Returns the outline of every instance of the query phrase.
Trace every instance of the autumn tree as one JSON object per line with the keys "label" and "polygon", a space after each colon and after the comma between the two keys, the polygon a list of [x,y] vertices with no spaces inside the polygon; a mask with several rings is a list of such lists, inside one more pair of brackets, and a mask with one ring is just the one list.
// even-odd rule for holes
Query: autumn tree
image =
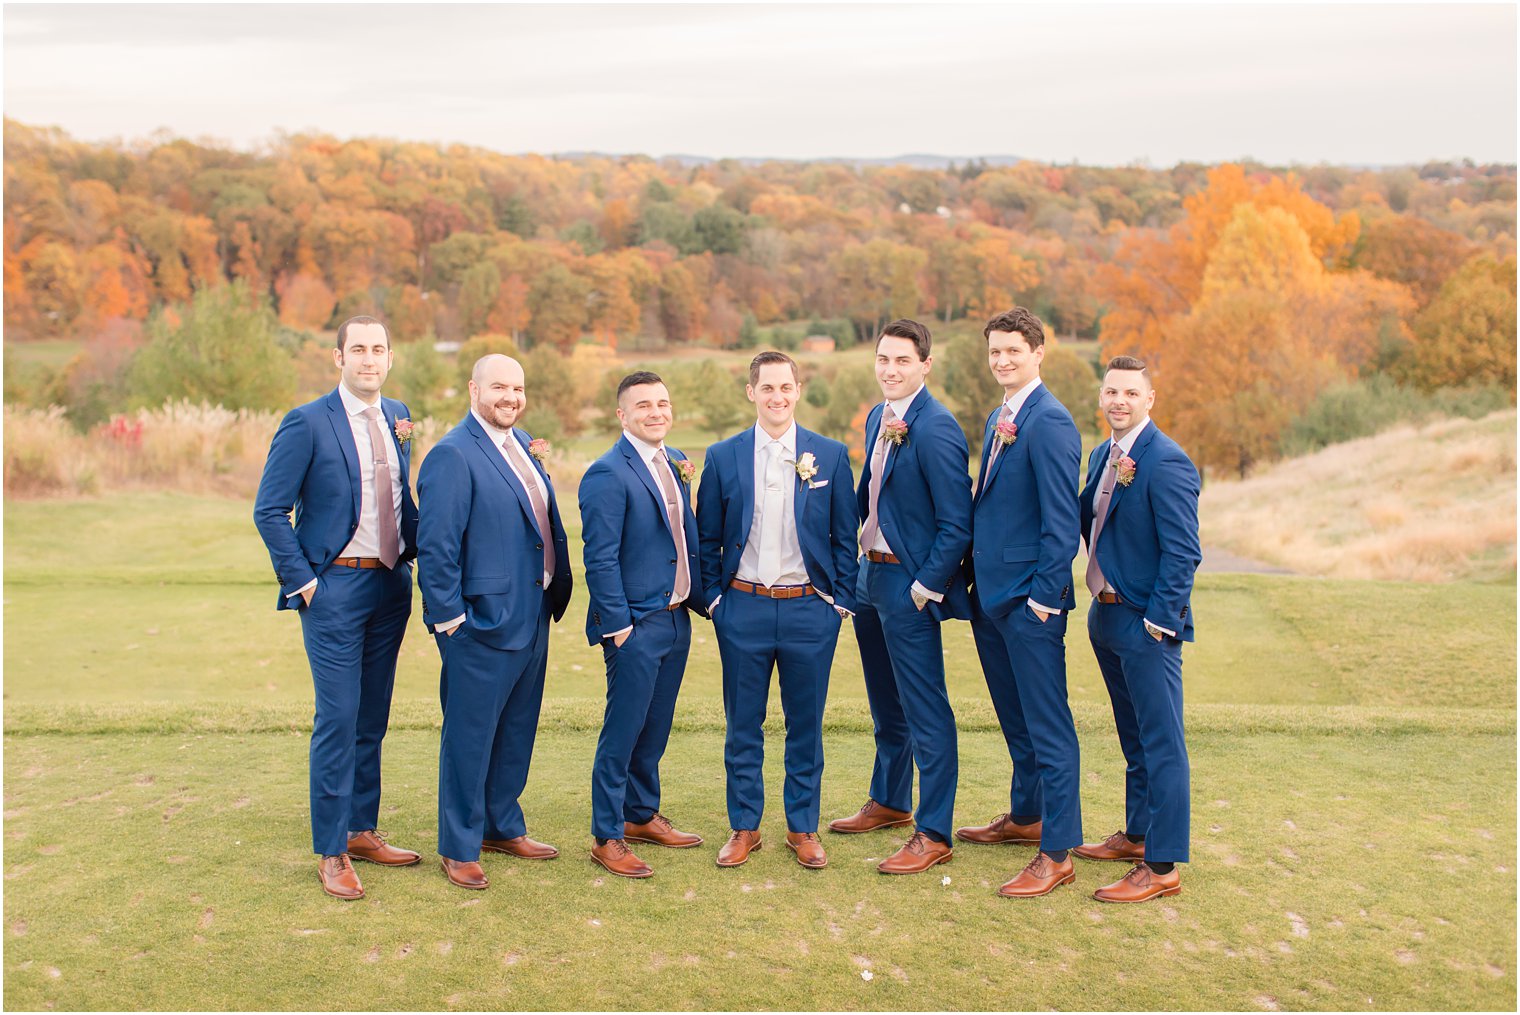
{"label": "autumn tree", "polygon": [[1513,400],[1516,385],[1517,265],[1514,257],[1499,262],[1488,256],[1477,256],[1465,263],[1441,288],[1433,302],[1413,320],[1414,337],[1406,358],[1398,365],[1398,374],[1423,390],[1467,384],[1494,384],[1507,388]]}

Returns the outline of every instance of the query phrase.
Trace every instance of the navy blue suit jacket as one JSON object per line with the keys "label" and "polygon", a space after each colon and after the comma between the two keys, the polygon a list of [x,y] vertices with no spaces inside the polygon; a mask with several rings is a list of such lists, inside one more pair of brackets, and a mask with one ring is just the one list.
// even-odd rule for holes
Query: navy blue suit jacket
{"label": "navy blue suit jacket", "polygon": [[[796,430],[797,459],[813,453],[818,473],[808,482],[795,478],[794,513],[797,534],[810,583],[843,608],[854,611],[858,563],[858,515],[847,448],[843,444],[798,426]],[[735,576],[753,523],[755,505],[754,476],[755,434],[753,426],[707,449],[696,509],[701,548],[701,574],[704,604],[710,604],[723,593]]]}
{"label": "navy blue suit jacket", "polygon": [[[543,593],[543,533],[539,533],[528,492],[511,469],[494,439],[470,413],[427,454],[420,469],[418,485],[420,502],[418,580],[422,595],[424,621],[430,629],[465,614],[464,628],[480,643],[505,651],[525,648],[535,635]],[[562,618],[571,596],[572,579],[567,540],[548,473],[527,452],[530,436],[515,426],[512,432],[549,493],[547,506],[555,555],[555,572],[548,591],[553,618]]]}
{"label": "navy blue suit jacket", "polygon": [[589,644],[598,645],[604,636],[629,627],[639,618],[667,607],[674,587],[677,551],[687,553],[691,590],[686,605],[702,615],[698,527],[691,506],[691,490],[681,479],[675,463],[687,457],[672,447],[665,447],[684,508],[685,547],[678,551],[664,507],[664,499],[649,469],[626,437],[620,437],[613,447],[589,467],[581,481],[578,496],[582,520],[586,582],[590,597],[586,628]]}
{"label": "navy blue suit jacket", "polygon": [[[342,398],[337,390],[290,411],[282,421],[272,441],[256,497],[253,520],[268,548],[280,588],[277,609],[304,607],[304,600],[286,598],[325,571],[351,540],[359,524],[361,491],[360,464],[351,426]],[[402,561],[416,556],[418,511],[410,487],[410,443],[392,442],[400,447],[401,511],[400,536],[405,545]],[[402,402],[382,397],[379,404],[392,434],[398,418],[407,418],[410,412]],[[294,510],[294,527],[289,519]]]}
{"label": "navy blue suit jacket", "polygon": [[[969,619],[972,613],[961,565],[971,545],[972,499],[968,470],[969,450],[964,434],[952,414],[923,388],[902,417],[909,430],[903,444],[889,447],[884,464],[879,503],[881,532],[914,581],[944,596],[942,604],[930,601],[925,608],[936,620]],[[872,456],[885,406],[878,404],[869,413],[865,433],[866,458],[857,493],[857,507],[863,521],[868,514]]]}
{"label": "navy blue suit jacket", "polygon": [[[1183,641],[1193,641],[1193,619],[1189,605],[1194,576],[1201,559],[1197,507],[1200,488],[1199,473],[1182,448],[1150,422],[1140,434],[1128,456],[1135,462],[1135,477],[1128,486],[1116,484],[1096,549],[1100,569],[1125,603],[1157,627],[1175,631]],[[1110,453],[1111,439],[1095,448],[1088,463],[1088,478],[1081,495],[1083,538],[1090,536],[1096,492]]]}
{"label": "navy blue suit jacket", "polygon": [[1081,438],[1069,412],[1043,384],[1030,394],[1013,421],[1017,429],[1014,443],[1003,448],[988,473],[988,459],[995,444],[994,429],[1000,407],[990,415],[986,425],[979,475],[987,478],[976,485],[970,577],[980,606],[992,618],[1010,613],[1020,597],[1028,597],[1045,606],[1065,610],[1076,608],[1071,567],[1081,541],[1079,499]]}

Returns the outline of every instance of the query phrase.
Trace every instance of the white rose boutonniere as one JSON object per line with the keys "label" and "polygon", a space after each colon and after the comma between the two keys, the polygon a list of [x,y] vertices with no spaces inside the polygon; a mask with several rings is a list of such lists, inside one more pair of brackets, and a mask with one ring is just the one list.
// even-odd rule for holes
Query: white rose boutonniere
{"label": "white rose boutonniere", "polygon": [[813,485],[812,481],[818,470],[815,457],[812,452],[804,452],[795,463],[795,468],[798,476],[801,481],[808,483],[810,489]]}

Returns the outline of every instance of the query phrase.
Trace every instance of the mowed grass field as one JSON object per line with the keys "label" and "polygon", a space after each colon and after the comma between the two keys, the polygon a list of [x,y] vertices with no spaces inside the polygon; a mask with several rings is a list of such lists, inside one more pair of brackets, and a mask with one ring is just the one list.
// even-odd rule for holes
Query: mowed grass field
{"label": "mowed grass field", "polygon": [[[562,858],[542,864],[488,856],[491,889],[477,895],[448,886],[435,864],[438,655],[416,612],[403,650],[385,762],[384,829],[427,855],[420,868],[360,868],[370,897],[348,905],[320,894],[309,849],[305,769],[312,694],[295,616],[273,611],[277,589],[245,501],[144,494],[103,501],[6,503],[4,965],[7,1008],[258,1008],[1283,1009],[1512,1008],[1516,997],[1514,582],[1428,585],[1244,575],[1200,575],[1196,600],[1199,641],[1184,653],[1193,784],[1193,854],[1180,896],[1142,907],[1104,907],[1088,895],[1124,868],[1079,861],[1077,886],[1028,903],[999,899],[993,891],[1032,856],[1031,847],[961,847],[934,875],[884,879],[873,866],[902,840],[897,831],[827,839],[829,869],[802,870],[781,843],[779,713],[773,697],[764,848],[743,868],[719,871],[711,861],[724,834],[721,697],[716,645],[700,620],[664,774],[665,811],[709,840],[694,851],[645,850],[658,875],[637,884],[609,877],[588,860],[589,774],[604,690],[600,651],[585,645],[583,588],[553,638],[545,713],[524,804],[532,834],[562,847]],[[962,735],[957,821],[977,824],[1006,809],[1009,766],[965,623],[946,625],[947,672]],[[1122,824],[1123,767],[1104,692],[1078,617],[1068,637],[1071,695],[1082,739],[1085,831],[1097,839]],[[836,657],[827,720],[824,816],[851,813],[863,801],[873,751],[858,658],[847,626]]]}

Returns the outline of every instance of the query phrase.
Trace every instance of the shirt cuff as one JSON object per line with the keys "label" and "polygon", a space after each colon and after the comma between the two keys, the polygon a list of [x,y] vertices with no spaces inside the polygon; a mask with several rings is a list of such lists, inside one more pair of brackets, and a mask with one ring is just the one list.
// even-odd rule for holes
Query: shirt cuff
{"label": "shirt cuff", "polygon": [[603,639],[614,639],[621,635],[632,631],[634,626],[630,625],[615,632],[608,633],[603,635]]}
{"label": "shirt cuff", "polygon": [[842,618],[853,618],[855,613],[837,605],[832,597],[818,590],[816,594],[828,604],[834,608]]}
{"label": "shirt cuff", "polygon": [[1053,609],[1045,606],[1029,597],[1027,603],[1030,608],[1049,615],[1061,615],[1063,611],[1059,609]]}
{"label": "shirt cuff", "polygon": [[717,606],[723,597],[721,594],[714,598],[708,606],[707,609],[709,616]]}
{"label": "shirt cuff", "polygon": [[1142,621],[1148,633],[1154,634],[1159,633],[1175,638],[1177,637],[1176,632],[1168,629],[1162,628],[1146,619]]}
{"label": "shirt cuff", "polygon": [[460,615],[445,623],[435,625],[435,633],[447,634],[460,625],[466,619],[466,614],[460,614]]}
{"label": "shirt cuff", "polygon": [[287,594],[286,598],[289,599],[296,597],[308,590],[314,589],[318,583],[318,579],[314,577],[305,585],[291,593]]}
{"label": "shirt cuff", "polygon": [[927,599],[937,603],[943,602],[944,597],[942,593],[933,592],[926,588],[916,580],[912,586],[912,590]]}

